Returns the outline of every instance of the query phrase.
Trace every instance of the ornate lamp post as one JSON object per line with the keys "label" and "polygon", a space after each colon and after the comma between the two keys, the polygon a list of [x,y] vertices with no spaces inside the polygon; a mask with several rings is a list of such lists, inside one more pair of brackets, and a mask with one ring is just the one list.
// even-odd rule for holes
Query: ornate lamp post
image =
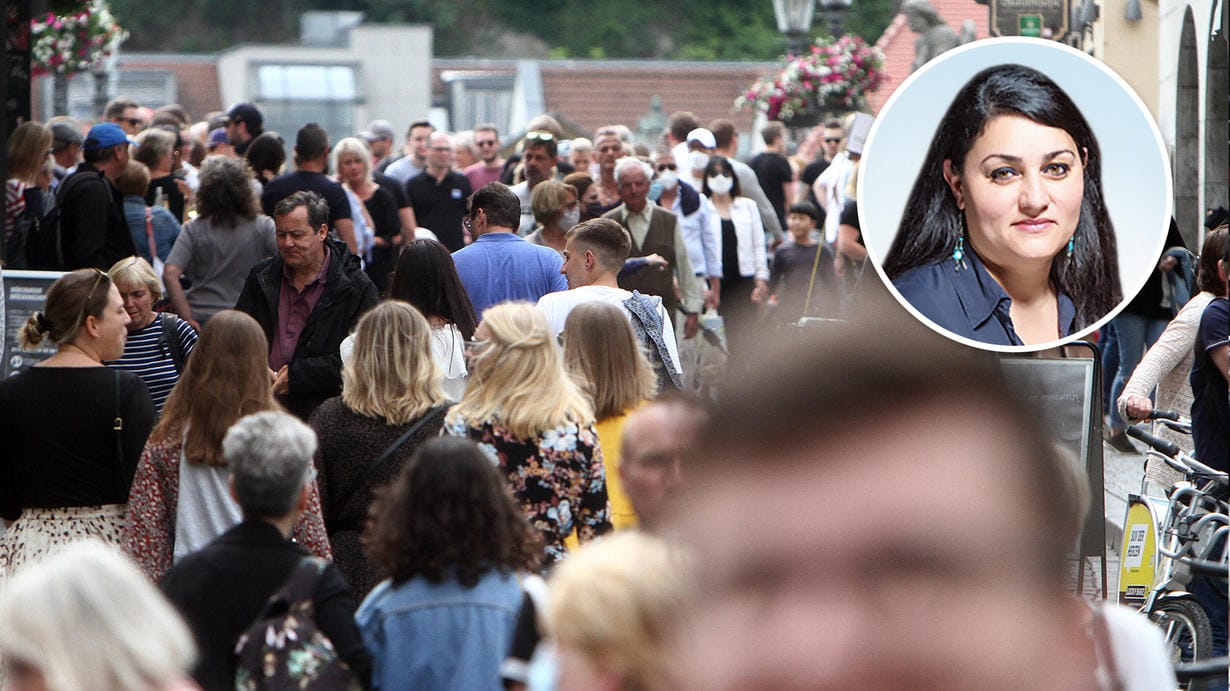
{"label": "ornate lamp post", "polygon": [[788,53],[797,55],[804,47],[813,22],[816,0],[773,0],[773,4],[778,30],[786,36]]}
{"label": "ornate lamp post", "polygon": [[852,0],[820,0],[821,5],[826,11],[831,36],[836,39],[844,34],[843,15],[849,9],[852,4]]}

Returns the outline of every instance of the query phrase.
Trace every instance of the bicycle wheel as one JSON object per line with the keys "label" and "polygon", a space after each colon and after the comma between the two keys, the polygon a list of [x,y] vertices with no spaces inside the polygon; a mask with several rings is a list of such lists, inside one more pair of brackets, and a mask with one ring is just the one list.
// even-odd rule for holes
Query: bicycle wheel
{"label": "bicycle wheel", "polygon": [[1207,614],[1194,599],[1166,599],[1156,605],[1149,613],[1150,619],[1161,628],[1164,634],[1168,653],[1173,664],[1185,663],[1210,656],[1212,651],[1212,635],[1210,622]]}

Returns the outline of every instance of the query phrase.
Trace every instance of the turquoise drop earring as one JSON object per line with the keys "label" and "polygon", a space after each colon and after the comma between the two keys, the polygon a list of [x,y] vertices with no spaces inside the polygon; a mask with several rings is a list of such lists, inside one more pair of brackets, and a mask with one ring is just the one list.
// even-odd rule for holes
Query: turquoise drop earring
{"label": "turquoise drop earring", "polygon": [[963,235],[958,237],[952,253],[952,258],[955,264],[954,271],[958,271],[963,268],[967,268],[964,258],[964,241]]}

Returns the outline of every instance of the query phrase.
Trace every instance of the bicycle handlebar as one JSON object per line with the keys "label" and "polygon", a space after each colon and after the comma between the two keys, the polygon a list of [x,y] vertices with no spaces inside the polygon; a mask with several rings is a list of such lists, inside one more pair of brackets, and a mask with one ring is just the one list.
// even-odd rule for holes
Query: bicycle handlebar
{"label": "bicycle handlebar", "polygon": [[1184,682],[1217,677],[1225,677],[1228,665],[1228,657],[1222,657],[1202,659],[1192,662],[1176,665],[1175,672],[1178,681]]}
{"label": "bicycle handlebar", "polygon": [[1151,420],[1156,420],[1161,419],[1166,420],[1179,421],[1181,418],[1180,412],[1166,409],[1153,409],[1146,419]]}
{"label": "bicycle handlebar", "polygon": [[1146,444],[1169,457],[1173,458],[1177,457],[1181,450],[1177,444],[1160,438],[1152,434],[1137,426],[1131,426],[1126,429],[1127,435],[1145,442]]}

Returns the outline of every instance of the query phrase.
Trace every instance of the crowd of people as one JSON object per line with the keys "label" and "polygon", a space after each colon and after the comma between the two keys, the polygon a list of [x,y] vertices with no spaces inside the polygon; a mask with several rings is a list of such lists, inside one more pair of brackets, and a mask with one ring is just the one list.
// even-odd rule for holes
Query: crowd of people
{"label": "crowd of people", "polygon": [[[1071,460],[1051,447],[978,353],[937,338],[869,287],[854,198],[861,144],[845,145],[852,123],[830,119],[806,134],[793,153],[780,123],[763,129],[764,152],[743,164],[734,124],[675,112],[655,148],[638,143],[618,124],[570,140],[551,116],[535,117],[508,157],[496,126],[452,134],[415,120],[398,152],[394,126],[382,119],[337,142],[316,122],[295,132],[287,171],[285,143],[249,102],[194,123],[178,105],[152,111],[117,98],[87,130],[67,118],[21,124],[9,140],[3,267],[63,271],[19,336],[29,351],[50,340],[55,354],[0,383],[0,681],[21,688],[183,689],[262,688],[273,680],[333,688],[902,688],[1017,687],[1088,688],[1116,678],[1132,689],[1175,683],[1155,629],[1114,608],[1090,607],[1066,591],[1064,558],[1082,526],[1090,492]],[[1145,416],[1152,387],[1186,365],[1223,407],[1210,407],[1197,452],[1215,454],[1226,439],[1226,229],[1211,231],[1199,262],[1199,290],[1165,338],[1176,354],[1123,386],[1121,414]]]}

